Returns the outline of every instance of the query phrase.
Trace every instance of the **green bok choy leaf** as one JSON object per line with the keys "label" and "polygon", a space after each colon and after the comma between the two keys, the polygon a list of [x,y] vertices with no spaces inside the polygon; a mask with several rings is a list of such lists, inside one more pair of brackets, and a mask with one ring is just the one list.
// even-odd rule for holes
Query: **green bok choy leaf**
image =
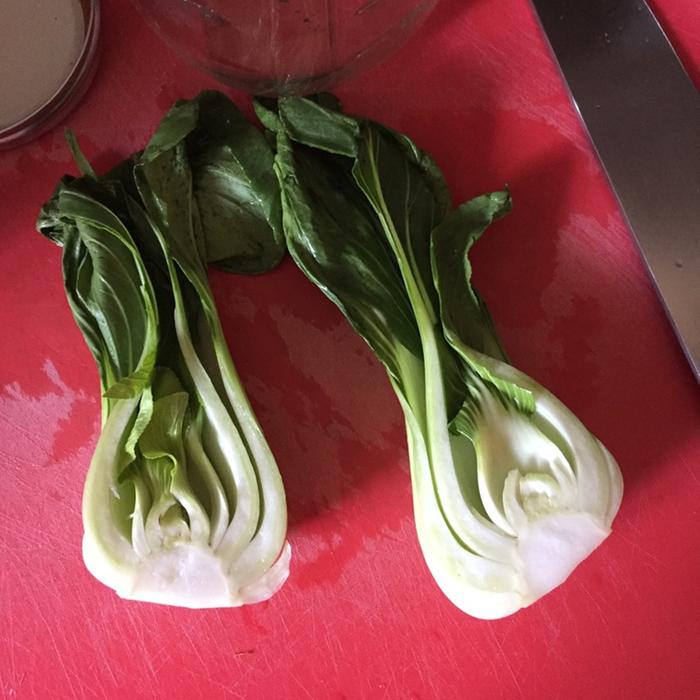
{"label": "green bok choy leaf", "polygon": [[125,598],[196,608],[234,606],[266,600],[280,588],[289,573],[290,548],[286,541],[286,501],[280,475],[229,354],[206,273],[207,262],[228,270],[255,273],[274,267],[284,253],[278,187],[271,169],[273,155],[262,134],[247,124],[229,100],[216,93],[204,93],[193,101],[177,103],[164,119],[145,150],[103,177],[96,176],[73,142],[73,150],[84,174],[80,179],[64,178],[39,217],[38,230],[62,246],[65,287],[72,312],[99,367],[103,398],[103,426],[86,479],[83,498],[83,556],[90,573]]}
{"label": "green bok choy leaf", "polygon": [[507,361],[484,302],[472,286],[469,249],[491,222],[507,213],[511,205],[509,192],[494,192],[452,209],[443,177],[431,159],[403,135],[372,122],[343,116],[326,97],[319,99],[285,98],[257,103],[256,111],[276,143],[275,168],[281,188],[284,230],[289,250],[298,265],[339,307],[384,365],[403,409],[407,431],[417,531],[426,562],[442,591],[462,610],[479,618],[500,618],[525,607],[563,582],[575,567],[607,537],[623,493],[620,472],[611,455],[562,403]]}

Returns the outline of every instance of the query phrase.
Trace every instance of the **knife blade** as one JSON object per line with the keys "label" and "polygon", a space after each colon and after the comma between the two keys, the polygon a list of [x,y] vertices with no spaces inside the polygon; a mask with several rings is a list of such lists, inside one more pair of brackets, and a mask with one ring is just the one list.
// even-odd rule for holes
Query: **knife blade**
{"label": "knife blade", "polygon": [[700,96],[648,5],[642,0],[531,0],[539,20],[570,91],[573,100],[624,213],[669,318],[697,380],[700,381]]}

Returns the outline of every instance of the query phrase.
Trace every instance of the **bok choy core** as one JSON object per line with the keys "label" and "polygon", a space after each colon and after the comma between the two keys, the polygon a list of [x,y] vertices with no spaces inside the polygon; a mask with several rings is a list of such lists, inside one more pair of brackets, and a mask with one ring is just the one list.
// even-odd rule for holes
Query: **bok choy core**
{"label": "bok choy core", "polygon": [[510,210],[509,192],[493,192],[452,209],[443,176],[431,159],[405,136],[372,122],[356,120],[339,112],[331,97],[311,99],[291,98],[259,102],[255,109],[276,143],[275,168],[281,189],[284,230],[289,250],[298,265],[338,306],[383,363],[403,409],[407,431],[417,531],[427,564],[441,589],[461,610],[480,618],[500,618],[528,605],[564,581],[578,564],[607,537],[622,496],[621,475],[613,458],[564,405],[530,378],[509,365],[483,301],[471,284],[470,248],[489,225]]}
{"label": "bok choy core", "polygon": [[83,557],[91,574],[126,598],[197,608],[235,606],[267,599],[278,590],[288,576],[290,553],[286,538],[286,502],[277,466],[254,415],[228,351],[206,273],[208,261],[231,271],[258,273],[275,265],[284,253],[278,186],[272,170],[273,155],[263,135],[248,124],[226,97],[216,93],[204,93],[194,101],[177,103],[164,119],[145,150],[103,177],[97,177],[73,142],[73,150],[84,177],[64,178],[39,217],[38,230],[62,246],[65,287],[72,312],[99,367],[103,397],[102,429],[86,479],[83,501]]}

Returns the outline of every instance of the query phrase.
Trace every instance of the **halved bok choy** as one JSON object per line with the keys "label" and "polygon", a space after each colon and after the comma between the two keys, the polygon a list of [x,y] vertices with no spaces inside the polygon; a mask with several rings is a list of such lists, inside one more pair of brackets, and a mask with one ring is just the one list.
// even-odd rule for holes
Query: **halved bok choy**
{"label": "halved bok choy", "polygon": [[195,100],[177,103],[164,119],[145,150],[103,177],[97,177],[73,141],[73,150],[84,177],[64,178],[39,217],[38,230],[62,246],[65,288],[72,312],[99,367],[103,400],[102,430],[86,478],[83,499],[83,557],[91,574],[125,598],[193,608],[236,606],[268,599],[281,587],[289,573],[290,548],[286,540],[287,512],[282,482],[274,459],[250,405],[227,348],[205,269],[208,262],[239,272],[261,272],[277,264],[284,252],[277,185],[271,169],[272,154],[263,136],[250,126],[227,99],[216,93],[204,93]]}
{"label": "halved bok choy", "polygon": [[471,285],[470,247],[491,223],[508,212],[512,203],[507,191],[480,196],[454,209],[438,166],[407,137],[375,123],[343,115],[328,95],[313,99],[291,98],[258,102],[256,111],[276,143],[275,168],[281,188],[284,230],[289,250],[300,269],[334,301],[384,365],[403,410],[407,432],[417,532],[428,567],[444,594],[463,611],[480,618],[499,618],[518,611],[559,585],[608,535],[622,495],[621,473],[608,451],[558,399],[508,363],[483,300]]}

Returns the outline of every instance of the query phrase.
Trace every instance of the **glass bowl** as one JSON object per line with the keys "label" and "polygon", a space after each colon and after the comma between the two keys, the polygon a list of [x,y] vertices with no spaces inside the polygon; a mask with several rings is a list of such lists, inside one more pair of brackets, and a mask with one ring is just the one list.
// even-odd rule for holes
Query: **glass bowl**
{"label": "glass bowl", "polygon": [[259,95],[307,94],[328,89],[344,78],[363,70],[398,48],[434,6],[437,0],[135,0],[146,20],[179,54],[223,83]]}
{"label": "glass bowl", "polygon": [[[11,80],[12,86],[3,85],[3,89],[12,91],[15,102],[12,108],[8,94],[0,95],[0,99],[5,99],[4,109],[0,111],[0,149],[13,147],[30,141],[62,121],[84,95],[95,73],[100,22],[100,0],[67,0],[65,4],[29,4],[16,15],[15,19],[21,23],[29,22],[33,31],[23,33],[24,42],[11,60],[20,61],[24,55],[31,56],[31,65],[25,64],[25,69],[18,74],[22,81]],[[50,42],[50,37],[63,27],[54,23],[63,22],[71,23],[76,41],[72,56],[66,46],[60,46],[60,53]],[[25,30],[24,26],[16,27],[12,25],[12,8],[8,5],[4,19],[6,23],[10,17],[10,27],[4,26],[7,31]],[[44,34],[48,29],[49,37]]]}

